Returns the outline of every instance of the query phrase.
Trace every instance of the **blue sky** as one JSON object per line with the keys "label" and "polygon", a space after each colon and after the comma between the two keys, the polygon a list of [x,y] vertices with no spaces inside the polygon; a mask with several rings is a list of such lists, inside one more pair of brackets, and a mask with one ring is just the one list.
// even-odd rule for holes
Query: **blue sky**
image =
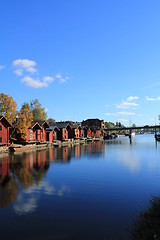
{"label": "blue sky", "polygon": [[1,31],[0,42],[0,91],[11,96],[17,102],[19,110],[24,101],[28,101],[38,98],[42,106],[46,108],[49,117],[53,117],[57,120],[69,120],[80,121],[84,119],[97,117],[106,121],[120,121],[127,126],[131,122],[138,125],[158,123],[158,116],[160,112],[160,16],[160,1],[156,0],[152,1],[144,0],[115,0],[111,1],[107,0],[29,0],[25,1],[17,0],[12,1],[8,0],[0,0],[0,27]]}

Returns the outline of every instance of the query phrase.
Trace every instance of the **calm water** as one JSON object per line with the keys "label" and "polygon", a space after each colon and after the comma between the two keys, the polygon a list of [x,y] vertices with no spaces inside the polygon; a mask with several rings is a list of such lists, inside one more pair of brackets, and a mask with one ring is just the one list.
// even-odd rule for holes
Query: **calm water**
{"label": "calm water", "polygon": [[12,155],[0,155],[0,231],[1,239],[9,239],[14,237],[16,239],[61,239],[78,240],[82,239],[103,240],[132,239],[131,231],[133,222],[139,215],[141,211],[145,211],[150,207],[149,202],[153,196],[160,196],[160,143],[155,144],[154,135],[141,135],[134,138],[131,145],[128,138],[118,138],[117,140],[108,142],[98,142],[93,144],[83,145],[79,145],[72,148],[52,148],[44,150]]}

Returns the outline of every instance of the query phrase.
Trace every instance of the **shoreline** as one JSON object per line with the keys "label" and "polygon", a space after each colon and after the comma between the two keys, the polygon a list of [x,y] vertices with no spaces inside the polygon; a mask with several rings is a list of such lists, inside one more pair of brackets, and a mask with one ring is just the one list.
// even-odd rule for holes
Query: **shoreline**
{"label": "shoreline", "polygon": [[26,152],[34,150],[46,149],[50,147],[60,148],[63,147],[68,147],[66,146],[72,147],[74,146],[83,144],[91,142],[103,141],[104,139],[101,137],[95,138],[94,136],[94,138],[76,139],[69,139],[65,141],[56,140],[53,142],[41,142],[37,144],[36,143],[23,145],[21,144],[12,144],[9,146],[0,147],[0,155],[4,153],[13,153]]}

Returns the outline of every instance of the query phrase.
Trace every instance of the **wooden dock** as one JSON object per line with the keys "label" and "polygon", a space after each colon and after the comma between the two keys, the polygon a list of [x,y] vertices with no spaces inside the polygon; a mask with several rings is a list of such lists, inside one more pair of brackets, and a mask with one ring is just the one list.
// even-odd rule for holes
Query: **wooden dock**
{"label": "wooden dock", "polygon": [[15,153],[21,152],[30,151],[38,149],[45,149],[49,147],[73,147],[77,145],[85,144],[94,142],[103,140],[103,138],[101,137],[98,138],[94,137],[95,138],[91,137],[93,138],[85,138],[73,139],[69,139],[64,141],[56,140],[52,142],[37,142],[26,144],[24,146],[24,143],[20,144],[12,144],[8,147],[4,149],[0,148],[2,149],[1,153],[9,151]]}

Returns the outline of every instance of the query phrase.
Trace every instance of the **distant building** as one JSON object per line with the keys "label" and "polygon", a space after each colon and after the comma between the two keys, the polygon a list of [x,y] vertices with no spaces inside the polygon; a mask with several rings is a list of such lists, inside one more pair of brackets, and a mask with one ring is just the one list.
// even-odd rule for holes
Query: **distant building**
{"label": "distant building", "polygon": [[96,129],[104,129],[104,120],[101,120],[97,118],[93,119],[89,119],[85,120],[82,121],[82,126],[85,126],[91,129],[91,130]]}

